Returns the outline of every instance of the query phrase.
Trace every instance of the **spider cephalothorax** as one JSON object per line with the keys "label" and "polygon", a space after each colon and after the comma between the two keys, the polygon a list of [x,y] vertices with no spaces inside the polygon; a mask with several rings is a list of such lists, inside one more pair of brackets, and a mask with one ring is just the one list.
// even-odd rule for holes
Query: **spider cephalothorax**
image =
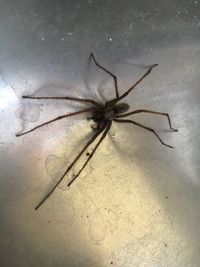
{"label": "spider cephalothorax", "polygon": [[91,138],[72,162],[66,169],[64,173],[58,181],[50,191],[38,204],[35,209],[38,209],[53,192],[56,188],[61,182],[64,178],[67,173],[71,170],[74,165],[91,144],[96,140],[99,135],[101,136],[90,154],[80,170],[68,184],[69,187],[80,174],[94,154],[98,147],[106,136],[110,129],[113,122],[120,123],[130,123],[134,125],[138,126],[151,132],[155,135],[162,144],[168,147],[173,148],[173,147],[163,142],[155,130],[142,124],[130,119],[122,119],[122,118],[139,113],[149,113],[153,114],[162,115],[166,117],[168,121],[170,129],[174,131],[178,131],[176,129],[172,128],[170,118],[168,113],[159,112],[150,110],[142,109],[135,110],[127,113],[125,112],[129,110],[129,105],[126,103],[118,103],[123,99],[146,77],[157,64],[150,65],[147,70],[142,77],[138,80],[126,91],[120,95],[118,90],[117,77],[108,70],[99,64],[96,60],[93,54],[91,54],[90,57],[98,67],[107,73],[112,76],[113,80],[114,80],[115,92],[116,97],[113,99],[108,101],[104,104],[99,103],[94,100],[90,99],[70,97],[67,96],[63,97],[51,97],[29,96],[22,96],[22,98],[35,99],[55,99],[75,101],[90,104],[90,107],[83,109],[79,111],[63,115],[39,125],[35,127],[28,131],[21,133],[19,133],[15,136],[20,136],[28,133],[34,131],[34,130],[52,122],[65,118],[83,113],[89,112],[90,114],[89,119],[92,119],[97,125],[96,130]]}

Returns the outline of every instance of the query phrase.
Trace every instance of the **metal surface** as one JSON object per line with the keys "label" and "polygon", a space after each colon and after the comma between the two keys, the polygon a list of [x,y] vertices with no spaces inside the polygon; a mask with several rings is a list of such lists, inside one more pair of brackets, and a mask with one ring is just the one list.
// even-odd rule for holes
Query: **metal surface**
{"label": "metal surface", "polygon": [[[165,266],[200,267],[200,208],[200,171],[199,167],[200,143],[199,131],[200,127],[200,91],[199,87],[200,51],[199,45],[200,23],[200,0],[184,1],[116,1],[112,0],[64,1],[1,1],[0,18],[0,122],[1,132],[0,139],[0,203],[1,207],[0,228],[0,266],[92,266]],[[130,125],[114,124],[110,134],[104,142],[89,165],[69,190],[64,183],[36,213],[34,208],[91,135],[91,129],[85,117],[69,119],[54,123],[21,138],[16,138],[15,134],[22,130],[27,130],[43,121],[72,110],[79,110],[80,106],[73,103],[54,101],[35,101],[21,100],[22,94],[90,96],[97,99],[113,96],[113,81],[93,64],[88,59],[90,52],[94,52],[99,62],[114,72],[119,78],[120,93],[125,91],[145,70],[144,66],[155,63],[160,63],[126,100],[133,109],[141,107],[170,113],[174,127],[178,128],[179,132],[175,133],[168,131],[166,119],[146,114],[135,116],[136,120],[153,127],[167,143],[176,146],[175,150],[162,146],[151,133]],[[78,169],[77,165],[67,179]]]}

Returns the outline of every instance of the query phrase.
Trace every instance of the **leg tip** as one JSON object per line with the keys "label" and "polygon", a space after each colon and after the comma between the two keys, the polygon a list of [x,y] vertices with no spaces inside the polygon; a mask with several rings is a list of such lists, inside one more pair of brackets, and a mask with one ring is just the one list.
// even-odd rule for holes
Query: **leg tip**
{"label": "leg tip", "polygon": [[174,149],[176,148],[172,146],[164,143],[161,143],[164,145],[170,148]]}
{"label": "leg tip", "polygon": [[40,204],[38,204],[34,209],[34,210],[38,210],[38,209],[40,206]]}
{"label": "leg tip", "polygon": [[153,68],[159,65],[158,63],[154,64],[153,64],[151,68]]}
{"label": "leg tip", "polygon": [[178,132],[178,129],[171,128],[172,131],[177,132]]}

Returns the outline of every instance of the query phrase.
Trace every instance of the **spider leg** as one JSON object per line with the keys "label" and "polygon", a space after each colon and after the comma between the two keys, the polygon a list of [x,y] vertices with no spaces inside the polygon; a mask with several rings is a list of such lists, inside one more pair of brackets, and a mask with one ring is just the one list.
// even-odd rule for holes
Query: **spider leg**
{"label": "spider leg", "polygon": [[95,152],[99,146],[106,136],[109,131],[111,127],[112,122],[109,122],[100,139],[94,148],[92,152],[89,156],[85,163],[84,163],[82,167],[79,171],[74,177],[68,184],[69,187],[76,179],[80,174],[84,168],[85,168],[87,164],[93,156]]}
{"label": "spider leg", "polygon": [[158,112],[150,110],[142,109],[138,109],[140,110],[136,110],[128,113],[122,114],[117,116],[117,118],[121,118],[126,117],[130,115],[131,115],[144,112],[145,113],[149,113],[153,114],[162,115],[167,117],[170,129],[174,131],[178,131],[178,130],[172,127],[170,117],[168,113]]}
{"label": "spider leg", "polygon": [[99,107],[100,105],[99,103],[91,99],[79,98],[64,96],[66,97],[52,97],[54,96],[50,97],[34,96],[25,95],[23,96],[22,97],[22,98],[31,99],[47,99],[62,100],[67,100],[79,102],[91,103],[92,104]]}
{"label": "spider leg", "polygon": [[102,128],[97,131],[87,143],[83,148],[81,151],[73,161],[68,167],[64,173],[58,181],[50,191],[39,203],[35,208],[36,211],[50,196],[61,182],[64,178],[65,176],[71,169],[78,160],[80,157],[89,146],[91,144],[92,144],[102,131],[106,128],[106,123]]}
{"label": "spider leg", "polygon": [[90,56],[90,58],[92,58],[95,64],[100,68],[113,77],[114,81],[115,88],[116,98],[120,97],[119,96],[118,88],[117,77],[104,67],[99,64],[96,60],[93,53],[91,53]]}
{"label": "spider leg", "polygon": [[88,108],[80,111],[75,112],[60,116],[56,117],[56,118],[41,124],[25,132],[16,134],[16,138],[17,137],[24,135],[33,131],[43,126],[55,121],[60,120],[64,118],[76,115],[87,112],[94,110],[92,108]]}
{"label": "spider leg", "polygon": [[114,119],[115,122],[124,123],[131,123],[147,130],[152,132],[159,140],[161,143],[162,144],[168,147],[173,148],[174,148],[174,147],[163,142],[162,140],[159,136],[155,131],[155,130],[151,128],[136,122],[132,120],[126,120],[118,119]]}
{"label": "spider leg", "polygon": [[122,99],[126,97],[141,81],[148,75],[149,75],[153,68],[157,66],[158,66],[158,64],[154,64],[152,65],[151,65],[143,76],[138,80],[137,80],[135,84],[130,87],[127,91],[120,96],[115,98],[116,99],[111,100],[107,102],[107,105],[112,105],[118,102]]}

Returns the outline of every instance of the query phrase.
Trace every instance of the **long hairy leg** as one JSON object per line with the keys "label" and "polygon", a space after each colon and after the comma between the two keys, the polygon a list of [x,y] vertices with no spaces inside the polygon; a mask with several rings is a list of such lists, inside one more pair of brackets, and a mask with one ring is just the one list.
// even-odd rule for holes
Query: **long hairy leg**
{"label": "long hairy leg", "polygon": [[22,97],[22,98],[29,99],[38,99],[36,100],[42,99],[46,99],[61,100],[67,100],[79,102],[90,103],[94,105],[99,107],[100,105],[99,103],[91,99],[79,98],[65,96],[63,97],[53,97],[37,96],[33,96],[25,95],[23,96]]}
{"label": "long hairy leg", "polygon": [[91,53],[90,56],[93,60],[96,65],[107,73],[113,77],[114,81],[115,88],[115,92],[117,99],[119,96],[118,85],[117,81],[117,77],[104,67],[99,64],[96,60],[93,53]]}
{"label": "long hairy leg", "polygon": [[88,112],[93,110],[93,108],[89,108],[79,111],[67,114],[60,116],[57,117],[51,120],[41,124],[25,132],[16,134],[16,137],[18,137],[29,133],[39,128],[52,122],[60,120],[64,118],[66,118],[72,116],[78,115],[82,113]]}
{"label": "long hairy leg", "polygon": [[155,64],[151,65],[143,76],[138,80],[137,80],[135,84],[130,87],[127,91],[120,96],[115,98],[116,99],[111,100],[107,102],[107,105],[113,105],[119,101],[124,98],[139,84],[146,76],[150,74],[150,73],[154,67],[158,66],[158,64]]}
{"label": "long hairy leg", "polygon": [[153,133],[158,139],[161,143],[162,144],[168,147],[173,148],[174,148],[174,147],[163,142],[161,138],[159,136],[155,131],[155,130],[151,128],[136,122],[132,120],[115,119],[114,119],[115,122],[122,123],[130,123],[136,125],[149,131]]}
{"label": "long hairy leg", "polygon": [[112,122],[109,122],[101,137],[98,142],[94,148],[92,152],[89,156],[88,158],[82,167],[79,171],[74,177],[68,184],[69,187],[74,181],[75,181],[82,171],[86,166],[87,164],[93,156],[95,152],[99,146],[106,136],[109,131],[111,127]]}
{"label": "long hairy leg", "polygon": [[153,114],[162,115],[166,117],[167,117],[170,129],[174,131],[178,131],[178,130],[172,127],[170,117],[168,113],[158,112],[150,110],[142,109],[138,109],[140,110],[136,110],[128,113],[122,114],[117,116],[117,118],[121,118],[125,117],[139,113],[149,113]]}
{"label": "long hairy leg", "polygon": [[83,148],[81,151],[68,167],[64,173],[58,181],[50,191],[39,203],[35,208],[36,211],[50,196],[61,182],[64,178],[65,176],[71,169],[81,156],[84,152],[89,146],[91,144],[92,144],[102,131],[106,128],[106,124],[96,132]]}

